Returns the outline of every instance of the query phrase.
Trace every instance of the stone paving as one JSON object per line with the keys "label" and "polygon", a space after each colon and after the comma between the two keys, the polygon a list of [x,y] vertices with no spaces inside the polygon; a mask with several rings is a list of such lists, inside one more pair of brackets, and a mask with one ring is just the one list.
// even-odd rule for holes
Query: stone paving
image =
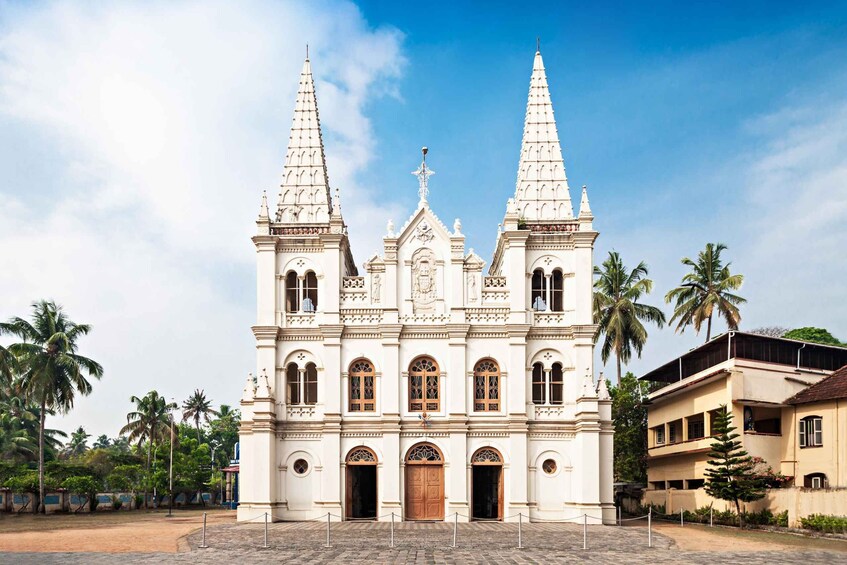
{"label": "stone paving", "polygon": [[646,527],[588,526],[588,550],[583,550],[583,532],[581,524],[524,524],[522,530],[523,549],[517,549],[517,523],[475,523],[458,525],[456,549],[452,547],[453,525],[449,523],[396,523],[394,548],[389,547],[390,523],[331,523],[331,548],[326,548],[326,522],[303,522],[299,523],[275,523],[268,526],[268,548],[263,548],[265,527],[261,524],[236,524],[210,527],[207,532],[207,549],[199,549],[201,534],[196,532],[186,539],[188,551],[179,553],[127,554],[61,553],[0,553],[0,563],[32,564],[39,563],[164,563],[227,562],[239,565],[297,560],[302,563],[510,563],[624,563],[647,564],[684,562],[688,564],[741,563],[748,565],[771,565],[777,563],[829,564],[841,561],[845,554],[825,551],[799,551],[739,552],[727,547],[715,547],[713,552],[682,552],[669,538],[653,533],[654,548],[648,548]]}

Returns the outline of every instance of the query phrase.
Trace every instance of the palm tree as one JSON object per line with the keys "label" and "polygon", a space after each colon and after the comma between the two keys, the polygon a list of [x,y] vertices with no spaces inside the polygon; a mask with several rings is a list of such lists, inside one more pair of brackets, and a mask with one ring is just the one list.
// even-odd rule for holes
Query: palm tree
{"label": "palm tree", "polygon": [[5,409],[4,405],[0,404],[0,459],[7,461],[15,461],[26,460],[34,454],[36,448],[36,444],[21,424],[20,419]]}
{"label": "palm tree", "polygon": [[81,425],[73,432],[72,432],[70,440],[66,446],[64,452],[68,456],[77,456],[82,454],[88,450],[87,440],[91,437]]}
{"label": "palm tree", "polygon": [[715,244],[709,242],[699,254],[696,262],[686,257],[681,260],[682,264],[691,267],[692,271],[683,277],[681,285],[667,293],[665,299],[667,303],[676,302],[670,323],[679,320],[676,330],[681,334],[687,326],[692,324],[698,335],[703,321],[707,321],[706,343],[710,340],[713,314],[715,310],[723,317],[731,330],[737,330],[741,317],[737,306],[746,302],[746,299],[728,292],[740,288],[743,282],[743,274],[732,275],[729,268],[731,263],[722,264],[721,253],[728,247],[721,243]]}
{"label": "palm tree", "polygon": [[105,449],[111,447],[111,441],[106,434],[102,434],[96,438],[93,444],[92,449]]}
{"label": "palm tree", "polygon": [[[0,345],[0,383],[4,382],[9,383],[11,382],[15,373],[17,366],[17,361],[12,352]],[[2,324],[0,324],[0,335],[4,334],[4,328]]]}
{"label": "palm tree", "polygon": [[91,331],[88,324],[78,324],[69,319],[61,307],[51,301],[33,302],[31,322],[15,316],[2,326],[3,331],[19,337],[23,342],[11,344],[8,349],[17,359],[20,365],[19,384],[26,397],[39,407],[39,512],[45,512],[43,501],[45,492],[44,479],[45,419],[48,411],[54,410],[60,413],[66,413],[72,408],[76,394],[87,395],[91,392],[92,386],[83,373],[98,379],[102,377],[103,369],[96,361],[77,353],[77,340]]}
{"label": "palm tree", "polygon": [[169,436],[169,428],[171,420],[170,411],[178,406],[174,403],[168,403],[165,398],[159,395],[157,391],[151,391],[141,398],[132,395],[130,401],[136,404],[136,409],[127,415],[127,423],[120,431],[121,435],[128,434],[128,442],[136,442],[140,449],[142,442],[147,442],[147,452],[146,475],[144,498],[145,508],[147,507],[147,496],[149,492],[151,458],[154,445],[159,441]]}
{"label": "palm tree", "polygon": [[594,284],[593,302],[594,320],[598,326],[595,336],[595,343],[603,334],[605,338],[601,350],[601,358],[605,364],[613,352],[615,354],[617,370],[617,383],[621,381],[621,363],[628,363],[634,350],[640,357],[648,336],[642,321],[654,323],[660,328],[665,324],[665,315],[658,307],[639,303],[641,296],[651,293],[653,282],[647,278],[648,268],[644,262],[640,262],[632,271],[628,271],[617,252],[612,251],[602,265],[602,269],[595,266],[594,273],[598,278]]}
{"label": "palm tree", "polygon": [[211,400],[207,399],[203,390],[199,389],[195,389],[194,393],[186,400],[183,403],[183,422],[193,418],[196,427],[198,444],[201,442],[200,425],[201,417],[207,424],[210,420],[210,416],[217,416],[219,413],[212,408]]}

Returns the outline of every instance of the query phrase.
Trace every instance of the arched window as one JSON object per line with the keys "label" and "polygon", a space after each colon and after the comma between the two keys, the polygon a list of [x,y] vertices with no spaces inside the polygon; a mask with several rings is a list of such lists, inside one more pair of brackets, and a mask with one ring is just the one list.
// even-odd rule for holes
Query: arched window
{"label": "arched window", "polygon": [[547,302],[546,293],[547,295],[546,278],[542,269],[536,269],[532,274],[531,305],[532,309],[538,311],[545,311],[547,308]]}
{"label": "arched window", "polygon": [[563,400],[563,371],[561,363],[553,363],[550,375],[550,391],[549,396],[551,404],[562,404]]}
{"label": "arched window", "polygon": [[285,294],[286,312],[299,312],[298,283],[297,274],[293,271],[289,271],[286,275],[285,280]]}
{"label": "arched window", "polygon": [[823,473],[812,473],[804,476],[804,482],[803,486],[806,488],[819,489],[824,488],[828,488],[828,481],[826,475]]}
{"label": "arched window", "polygon": [[440,407],[439,372],[438,367],[434,360],[428,357],[422,357],[415,360],[410,367],[409,374],[409,411],[414,412],[421,412],[438,411]]}
{"label": "arched window", "polygon": [[352,363],[349,369],[349,410],[352,412],[370,412],[375,411],[375,375],[373,366],[367,359],[360,359]]}
{"label": "arched window", "polygon": [[500,373],[499,368],[496,362],[490,359],[485,359],[478,362],[474,369],[474,411],[498,411],[500,407],[500,401],[499,397],[500,387]]}
{"label": "arched window", "polygon": [[300,404],[302,399],[300,377],[298,367],[296,363],[289,363],[286,368],[286,373],[287,393],[288,403],[293,405]]}
{"label": "arched window", "polygon": [[315,312],[318,306],[318,293],[317,278],[314,272],[308,271],[305,276],[304,280],[303,299],[303,305],[302,310],[305,312]]}
{"label": "arched window", "polygon": [[550,307],[551,311],[562,312],[563,310],[563,285],[564,279],[562,271],[559,268],[553,271],[551,279],[551,290]]}
{"label": "arched window", "polygon": [[801,448],[812,447],[819,447],[823,445],[822,438],[822,418],[819,416],[809,416],[800,420],[799,425],[799,444]]}
{"label": "arched window", "polygon": [[534,404],[546,404],[546,389],[545,374],[543,366],[541,363],[534,363],[532,370],[532,400]]}
{"label": "arched window", "polygon": [[318,384],[317,373],[317,369],[314,363],[307,363],[305,371],[304,401],[304,404],[313,405],[317,403]]}

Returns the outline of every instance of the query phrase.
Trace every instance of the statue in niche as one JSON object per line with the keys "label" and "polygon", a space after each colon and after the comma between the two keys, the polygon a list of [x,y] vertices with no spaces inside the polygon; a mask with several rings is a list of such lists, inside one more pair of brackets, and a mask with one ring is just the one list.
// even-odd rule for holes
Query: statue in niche
{"label": "statue in niche", "polygon": [[412,298],[415,313],[429,313],[434,312],[434,305],[436,298],[436,270],[435,257],[433,251],[427,248],[421,248],[414,253],[412,257]]}
{"label": "statue in niche", "polygon": [[378,273],[374,273],[372,280],[372,299],[374,303],[379,303],[381,298],[381,275]]}
{"label": "statue in niche", "polygon": [[475,273],[471,272],[467,273],[468,285],[468,296],[470,302],[476,302],[477,298],[477,286]]}

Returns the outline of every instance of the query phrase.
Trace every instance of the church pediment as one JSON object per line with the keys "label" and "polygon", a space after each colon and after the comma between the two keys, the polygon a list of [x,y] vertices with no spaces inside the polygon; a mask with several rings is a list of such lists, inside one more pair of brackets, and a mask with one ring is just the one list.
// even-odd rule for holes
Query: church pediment
{"label": "church pediment", "polygon": [[413,243],[417,246],[426,246],[430,247],[442,244],[449,245],[451,234],[448,229],[432,211],[428,206],[421,206],[412,215],[406,223],[401,229],[398,235],[398,247],[401,247],[408,243]]}

